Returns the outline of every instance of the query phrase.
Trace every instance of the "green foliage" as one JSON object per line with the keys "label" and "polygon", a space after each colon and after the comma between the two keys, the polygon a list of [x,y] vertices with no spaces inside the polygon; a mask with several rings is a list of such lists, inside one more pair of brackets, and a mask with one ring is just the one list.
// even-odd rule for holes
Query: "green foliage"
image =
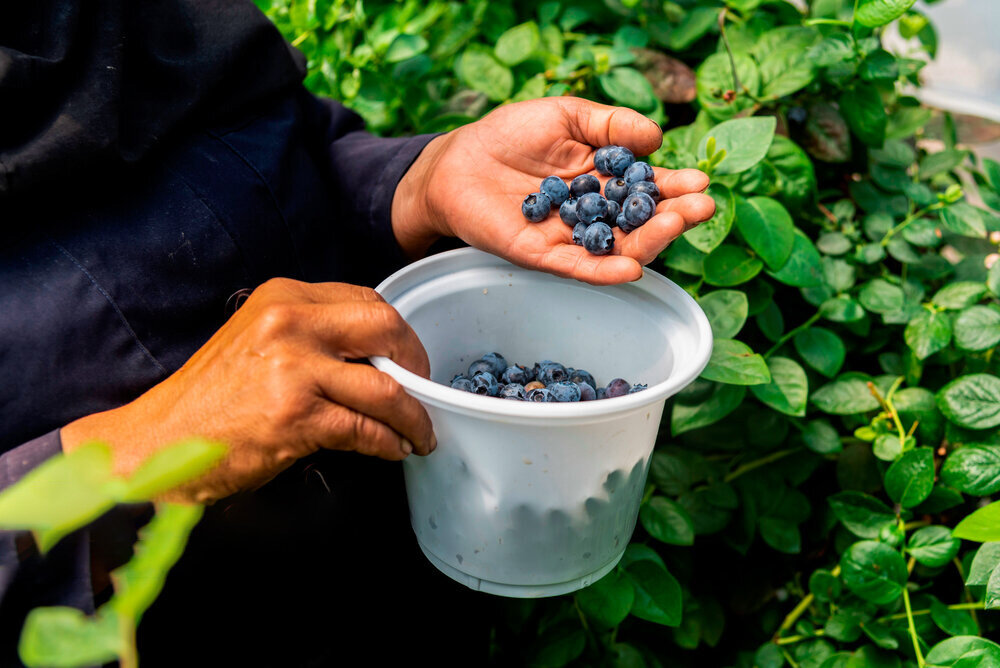
{"label": "green foliage", "polygon": [[[999,630],[994,614],[975,610],[1000,603],[1000,504],[987,499],[1000,491],[1000,355],[1000,266],[994,232],[1000,231],[1000,164],[974,156],[946,136],[944,150],[931,153],[922,147],[932,113],[903,91],[920,83],[917,51],[936,52],[934,30],[910,0],[809,0],[804,11],[783,0],[580,0],[576,2],[257,0],[279,27],[308,56],[310,89],[346,102],[380,134],[446,131],[477,119],[496,105],[541,96],[576,95],[636,109],[665,126],[664,143],[649,161],[665,168],[699,167],[711,173],[716,216],[673,243],[654,265],[698,299],[713,326],[716,350],[704,376],[669,401],[633,542],[611,574],[572,597],[517,605],[494,623],[493,657],[497,663],[532,665],[823,666],[985,665],[1000,649],[981,638]],[[911,42],[904,53],[891,53],[882,45],[882,27],[892,23]]]}

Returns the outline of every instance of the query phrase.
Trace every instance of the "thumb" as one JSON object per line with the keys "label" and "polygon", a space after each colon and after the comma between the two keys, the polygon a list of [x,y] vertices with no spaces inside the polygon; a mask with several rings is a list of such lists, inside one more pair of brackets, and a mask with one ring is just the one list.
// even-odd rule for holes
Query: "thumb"
{"label": "thumb", "polygon": [[662,143],[662,131],[658,124],[640,113],[628,108],[605,105],[574,97],[562,97],[557,98],[567,119],[572,138],[578,141],[598,148],[609,144],[625,146],[638,156],[649,155],[658,149]]}

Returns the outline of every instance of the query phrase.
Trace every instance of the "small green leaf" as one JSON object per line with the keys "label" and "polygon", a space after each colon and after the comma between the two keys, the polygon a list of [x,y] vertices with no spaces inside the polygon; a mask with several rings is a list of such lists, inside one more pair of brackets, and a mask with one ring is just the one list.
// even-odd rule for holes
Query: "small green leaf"
{"label": "small green leaf", "polygon": [[711,30],[717,23],[719,9],[712,7],[696,7],[686,12],[680,23],[670,32],[668,46],[671,51],[678,52],[684,51]]}
{"label": "small green leaf", "polygon": [[763,262],[745,249],[738,246],[727,244],[722,244],[714,250],[705,258],[704,263],[705,281],[710,285],[728,287],[740,284],[750,280],[760,272],[763,267]]}
{"label": "small green leaf", "polygon": [[736,208],[735,223],[745,240],[772,270],[778,270],[785,264],[792,252],[795,236],[795,228],[791,217],[785,208],[776,200],[766,197],[754,197],[747,200],[740,200]]}
{"label": "small green leaf", "polygon": [[826,232],[821,234],[816,243],[817,249],[822,253],[826,255],[835,256],[843,255],[853,248],[853,244],[847,236],[839,232]]}
{"label": "small green leaf", "polygon": [[959,315],[954,324],[954,340],[957,347],[964,350],[977,351],[990,349],[1000,343],[1000,311],[986,306],[973,306],[963,310]]}
{"label": "small green leaf", "polygon": [[712,354],[708,364],[700,376],[706,379],[724,383],[742,385],[756,385],[770,382],[771,378],[767,365],[764,360],[759,354],[755,354],[747,345],[739,341],[731,339],[715,339]]}
{"label": "small green leaf", "polygon": [[947,149],[926,155],[920,162],[919,169],[919,176],[924,180],[928,180],[937,175],[949,172],[961,165],[968,155],[967,151],[952,149]]}
{"label": "small green leaf", "polygon": [[124,487],[116,496],[116,500],[121,503],[129,503],[151,500],[158,495],[202,474],[219,462],[226,453],[226,446],[201,439],[192,439],[178,443],[156,453],[143,462],[137,470],[127,480]]}
{"label": "small green leaf", "polygon": [[971,306],[981,300],[987,292],[987,287],[983,282],[959,281],[948,284],[936,292],[931,301],[937,306],[948,309],[959,310]]}
{"label": "small green leaf", "polygon": [[940,629],[951,636],[970,635],[979,635],[979,628],[972,616],[971,611],[965,610],[952,610],[939,601],[935,599],[931,603],[930,610],[931,618]]}
{"label": "small green leaf", "polygon": [[934,568],[942,566],[950,562],[957,554],[961,544],[959,540],[953,537],[950,529],[943,526],[928,526],[917,530],[910,538],[906,549],[918,562],[926,566]]}
{"label": "small green leaf", "polygon": [[883,543],[875,541],[860,541],[850,546],[844,553],[841,559],[841,577],[845,585],[860,598],[878,605],[884,605],[895,601],[901,594],[908,578],[908,574],[905,562],[900,553]]}
{"label": "small green leaf", "polygon": [[796,92],[810,84],[816,78],[816,66],[812,61],[804,57],[800,47],[791,46],[773,51],[762,60],[759,67],[762,85],[761,90],[761,95],[766,98],[779,98]]}
{"label": "small green leaf", "polygon": [[885,141],[888,118],[879,91],[873,85],[865,83],[859,83],[851,90],[845,91],[839,98],[840,107],[845,119],[857,137],[866,144],[876,147],[881,147]]}
{"label": "small green leaf", "polygon": [[[898,434],[893,433],[891,434],[882,434],[877,437],[873,445],[873,452],[875,456],[882,460],[891,462],[896,460],[903,451],[906,443],[900,442]],[[912,438],[906,439],[907,443],[912,442]]]}
{"label": "small green leaf", "polygon": [[858,3],[855,15],[855,20],[862,25],[873,28],[885,25],[900,17],[914,4],[916,0],[862,0]]}
{"label": "small green leaf", "polygon": [[671,419],[671,433],[675,435],[712,424],[723,418],[737,408],[743,400],[746,394],[746,386],[723,384],[717,384],[711,395],[701,403],[689,406],[678,402],[674,403]]}
{"label": "small green leaf", "polygon": [[587,616],[596,621],[603,627],[615,627],[627,617],[632,607],[635,595],[631,580],[616,568],[595,583],[577,592],[576,597],[581,608]]}
{"label": "small green leaf", "polygon": [[823,302],[820,307],[820,311],[823,317],[834,322],[856,322],[865,318],[865,313],[861,305],[853,299],[845,295],[839,295]]}
{"label": "small green leaf", "polygon": [[517,65],[530,57],[540,45],[540,34],[538,26],[534,21],[529,21],[506,30],[497,40],[494,52],[498,60],[509,66]]}
{"label": "small green leaf", "polygon": [[900,310],[904,303],[904,294],[901,288],[877,277],[862,286],[859,296],[860,303],[869,311],[882,314]]}
{"label": "small green leaf", "polygon": [[599,76],[598,80],[603,91],[608,97],[622,105],[641,111],[649,111],[656,107],[657,100],[651,84],[641,73],[631,67],[615,67],[607,73]]}
{"label": "small green leaf", "polygon": [[841,339],[832,331],[819,327],[810,327],[796,334],[793,340],[795,349],[805,362],[825,376],[832,378],[839,372],[845,360],[846,354],[846,349]]}
{"label": "small green leaf", "polygon": [[910,508],[917,505],[929,496],[934,484],[934,451],[928,447],[919,447],[904,453],[901,458],[891,465],[885,474],[885,485],[888,496],[905,508]]}
{"label": "small green leaf", "polygon": [[827,384],[815,391],[811,398],[814,404],[826,413],[841,415],[848,415],[870,411],[879,408],[878,400],[873,396],[865,380],[854,377],[848,377]]}
{"label": "small green leaf", "polygon": [[772,357],[767,362],[767,367],[770,373],[771,382],[766,384],[753,385],[750,390],[761,402],[782,413],[793,416],[800,417],[805,416],[808,391],[808,379],[803,369],[793,360],[782,357]]}
{"label": "small green leaf", "polygon": [[468,49],[462,54],[458,71],[463,81],[471,88],[485,93],[491,101],[504,101],[512,95],[514,83],[513,75],[509,69],[497,61],[491,54],[476,49]]}
{"label": "small green leaf", "polygon": [[630,613],[640,619],[668,626],[679,626],[682,615],[682,595],[680,586],[677,581],[662,565],[650,560],[639,560],[628,564],[625,570],[631,578],[635,591],[635,599]]}
{"label": "small green leaf", "polygon": [[567,666],[582,654],[586,646],[587,640],[586,633],[580,626],[579,621],[566,621],[548,627],[540,635],[533,645],[530,651],[531,657],[527,662],[528,666],[542,668]]}
{"label": "small green leaf", "polygon": [[664,543],[675,545],[692,545],[694,541],[694,528],[690,517],[685,509],[675,502],[663,496],[653,496],[649,501],[640,507],[639,517],[643,526],[650,535]]}
{"label": "small green leaf", "polygon": [[759,519],[758,526],[762,539],[771,547],[777,551],[788,554],[798,554],[801,550],[801,535],[797,524],[786,519],[777,517],[766,516]]}
{"label": "small green leaf", "polygon": [[848,262],[844,259],[828,257],[822,257],[822,269],[825,284],[835,293],[845,292],[853,286],[856,280],[856,267]]}
{"label": "small green leaf", "polygon": [[427,40],[418,35],[400,34],[393,41],[386,52],[385,59],[387,63],[394,63],[403,61],[418,55],[427,50],[428,46]]}
{"label": "small green leaf", "polygon": [[842,589],[840,579],[827,570],[819,569],[812,573],[809,579],[809,590],[818,601],[827,602],[835,600],[839,597]]}
{"label": "small green leaf", "polygon": [[821,259],[818,251],[811,241],[801,230],[795,229],[792,250],[787,260],[779,270],[768,272],[772,277],[785,284],[795,287],[816,287],[822,284],[822,276]]}
{"label": "small green leaf", "polygon": [[1000,446],[980,445],[969,444],[954,451],[950,454],[941,469],[941,478],[948,485],[960,491],[979,496],[988,496],[1000,491]]}
{"label": "small green leaf", "polygon": [[[724,52],[711,54],[698,68],[696,75],[696,88],[698,104],[713,118],[718,119],[731,118],[741,111],[754,105],[753,99],[737,89],[734,79],[729,55]],[[750,56],[740,53],[734,53],[732,57],[741,86],[745,86],[752,96],[760,93],[760,75],[757,65]],[[726,100],[725,93],[728,89],[739,93],[730,101]]]}
{"label": "small green leaf", "polygon": [[857,491],[841,491],[829,497],[828,501],[835,516],[853,533],[864,538],[877,538],[884,527],[894,525],[896,521],[895,513],[886,505],[874,497]]}
{"label": "small green leaf", "polygon": [[956,234],[973,238],[985,239],[987,232],[985,223],[978,209],[965,202],[959,202],[940,210],[940,220],[942,227]]}
{"label": "small green leaf", "polygon": [[706,193],[713,198],[716,208],[712,218],[698,225],[684,234],[684,238],[693,246],[704,253],[709,253],[721,244],[728,235],[733,223],[736,209],[734,196],[731,190],[727,187],[718,183],[711,183]]}
{"label": "small green leaf", "polygon": [[988,429],[1000,425],[1000,379],[993,375],[980,373],[962,376],[948,383],[936,395],[938,407],[949,420],[959,426],[971,429]]}
{"label": "small green leaf", "polygon": [[732,338],[741,330],[748,317],[748,302],[745,292],[733,290],[715,290],[699,298],[699,303],[709,320],[715,338]]}
{"label": "small green leaf", "polygon": [[922,360],[947,347],[951,340],[952,334],[952,323],[946,313],[923,311],[909,322],[904,331],[904,339],[917,358]]}
{"label": "small green leaf", "polygon": [[953,530],[952,535],[956,538],[985,542],[993,542],[1000,541],[1000,501],[996,501],[975,511],[963,519]]}
{"label": "small green leaf", "polygon": [[24,623],[18,648],[19,655],[23,663],[31,668],[74,668],[78,666],[103,664],[117,660],[121,648],[121,636],[118,617],[113,613],[103,613],[98,616],[88,617],[78,609],[66,607],[37,607],[29,613]]}
{"label": "small green leaf", "polygon": [[710,138],[715,138],[716,151],[726,150],[726,157],[713,172],[718,175],[744,172],[763,160],[767,153],[774,136],[777,120],[772,116],[762,116],[736,119],[723,122],[711,129],[702,139],[698,146],[697,157],[702,160],[708,158],[706,147]]}
{"label": "small green leaf", "polygon": [[842,451],[843,447],[836,429],[825,419],[813,420],[806,424],[802,431],[802,437],[804,442],[809,449],[819,454],[834,454]]}
{"label": "small green leaf", "polygon": [[937,643],[926,655],[926,665],[936,668],[992,668],[1000,664],[1000,645],[984,638],[973,636],[956,636]]}

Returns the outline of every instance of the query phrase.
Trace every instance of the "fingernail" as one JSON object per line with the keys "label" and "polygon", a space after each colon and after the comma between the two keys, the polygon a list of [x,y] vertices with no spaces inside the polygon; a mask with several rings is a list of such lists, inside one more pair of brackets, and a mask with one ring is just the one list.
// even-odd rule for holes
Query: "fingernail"
{"label": "fingernail", "polygon": [[401,439],[400,447],[404,454],[407,455],[411,454],[413,450],[413,446],[406,438]]}

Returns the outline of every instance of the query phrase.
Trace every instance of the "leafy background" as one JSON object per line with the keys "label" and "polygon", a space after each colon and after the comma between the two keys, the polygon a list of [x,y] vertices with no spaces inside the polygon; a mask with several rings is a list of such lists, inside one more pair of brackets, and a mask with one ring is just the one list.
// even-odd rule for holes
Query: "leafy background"
{"label": "leafy background", "polygon": [[[1000,383],[996,350],[1000,337],[1000,217],[1000,165],[962,148],[952,118],[923,107],[906,92],[919,85],[921,66],[937,49],[937,33],[910,0],[814,0],[796,5],[782,0],[578,0],[574,2],[257,0],[309,63],[308,87],[357,109],[374,132],[388,135],[446,131],[479,118],[497,105],[543,96],[576,95],[635,108],[665,126],[665,142],[649,161],[663,167],[699,167],[712,173],[717,215],[670,246],[656,266],[697,298],[713,323],[716,352],[701,378],[672,400],[662,426],[636,533],[620,565],[602,581],[574,595],[544,601],[512,601],[494,625],[491,651],[498,664],[644,666],[1000,666],[1000,647],[987,639],[1000,625],[992,609],[1000,603],[1000,471]],[[903,54],[882,49],[882,33],[892,23],[908,42]]]}

